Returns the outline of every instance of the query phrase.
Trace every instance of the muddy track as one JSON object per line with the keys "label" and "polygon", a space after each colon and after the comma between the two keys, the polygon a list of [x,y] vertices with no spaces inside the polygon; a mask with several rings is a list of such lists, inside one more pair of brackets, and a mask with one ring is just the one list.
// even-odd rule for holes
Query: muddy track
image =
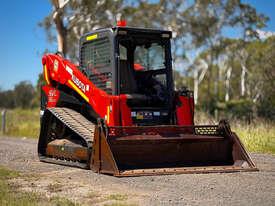
{"label": "muddy track", "polygon": [[264,154],[253,154],[251,155],[257,166],[261,172],[251,172],[220,174],[185,174],[179,175],[157,176],[118,178],[110,176],[97,174],[90,171],[39,162],[36,150],[37,140],[27,139],[0,137],[0,164],[23,173],[22,177],[12,180],[12,183],[16,185],[21,189],[25,191],[32,191],[40,193],[50,197],[58,195],[83,204],[92,205],[103,205],[119,201],[124,204],[147,205],[252,205],[274,205],[275,201],[275,156]]}

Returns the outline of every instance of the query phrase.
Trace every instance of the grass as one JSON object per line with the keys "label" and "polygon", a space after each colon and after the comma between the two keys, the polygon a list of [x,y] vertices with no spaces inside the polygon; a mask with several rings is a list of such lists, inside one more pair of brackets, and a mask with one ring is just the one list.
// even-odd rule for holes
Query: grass
{"label": "grass", "polygon": [[[40,116],[39,112],[39,108],[35,108],[33,109],[18,109],[8,110],[6,116],[6,133],[3,135],[9,136],[22,137],[26,137],[37,138],[39,134],[40,126],[40,119],[39,121]],[[0,123],[2,124],[2,119],[1,117]]]}
{"label": "grass", "polygon": [[125,202],[128,200],[128,196],[124,194],[112,194],[108,196],[107,196],[106,200],[109,200],[114,201],[116,202],[108,203],[104,204],[104,206],[136,206],[136,204],[130,203]]}
{"label": "grass", "polygon": [[275,154],[275,123],[265,123],[261,121],[259,121],[256,123],[248,125],[240,124],[233,124],[232,129],[240,138],[247,149],[251,152],[268,153]]}
{"label": "grass", "polygon": [[109,195],[107,199],[112,200],[120,201],[124,201],[128,199],[127,195],[119,194],[112,194],[110,195]]}
{"label": "grass", "polygon": [[47,190],[51,192],[52,193],[54,193],[62,191],[62,185],[58,183],[51,183],[53,184],[49,184],[47,187]]}
{"label": "grass", "polygon": [[104,206],[136,206],[136,204],[132,204],[120,202],[114,202],[116,203],[104,204]]}
{"label": "grass", "polygon": [[20,175],[19,173],[0,166],[0,205],[3,206],[34,206],[43,205],[48,206],[52,205],[59,206],[72,206],[79,205],[67,199],[59,197],[55,197],[48,199],[47,199],[40,194],[35,193],[31,192],[25,192],[19,191],[17,187],[14,185],[9,184],[8,180],[19,177]]}
{"label": "grass", "polygon": [[76,203],[73,202],[67,199],[59,197],[55,196],[57,197],[50,198],[49,203],[49,205],[62,206],[80,206],[80,204]]}

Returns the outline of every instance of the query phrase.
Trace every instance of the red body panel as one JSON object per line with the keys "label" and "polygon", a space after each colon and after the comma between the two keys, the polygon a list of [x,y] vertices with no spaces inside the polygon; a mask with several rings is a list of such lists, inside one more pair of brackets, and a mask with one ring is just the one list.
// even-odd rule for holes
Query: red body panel
{"label": "red body panel", "polygon": [[[127,95],[123,94],[117,96],[108,94],[104,91],[98,88],[78,69],[76,65],[58,55],[52,54],[46,54],[42,59],[42,63],[44,67],[44,74],[46,81],[49,85],[42,87],[48,97],[47,107],[55,107],[59,96],[58,90],[51,86],[53,80],[61,84],[65,85],[78,93],[94,110],[101,118],[105,120],[108,126],[133,126],[133,122],[131,116],[131,110],[127,103]],[[193,125],[194,102],[192,97],[183,96],[179,96],[180,106],[176,108],[177,124],[180,125]]]}
{"label": "red body panel", "polygon": [[120,95],[120,108],[121,114],[120,112],[121,116],[121,126],[132,126],[131,111],[127,104],[127,96],[125,95]]}
{"label": "red body panel", "polygon": [[[100,117],[106,120],[107,124],[111,126],[117,126],[120,124],[117,120],[114,115],[118,115],[119,101],[119,96],[114,96],[108,95],[106,92],[99,89],[83,74],[81,72],[76,66],[67,60],[57,55],[52,54],[48,54],[43,57],[42,62],[45,67],[46,64],[46,71],[49,79],[58,82],[67,86],[74,90],[88,102]],[[112,112],[110,112],[110,107],[112,103]],[[107,115],[107,109],[109,112]]]}
{"label": "red body panel", "polygon": [[177,124],[182,126],[187,125],[194,125],[194,101],[193,97],[187,96],[179,96],[180,105],[176,110],[177,120]]}
{"label": "red body panel", "polygon": [[45,93],[47,97],[47,103],[46,107],[55,107],[58,101],[60,94],[59,90],[56,89],[52,87],[47,85],[48,86],[43,86],[42,88]]}

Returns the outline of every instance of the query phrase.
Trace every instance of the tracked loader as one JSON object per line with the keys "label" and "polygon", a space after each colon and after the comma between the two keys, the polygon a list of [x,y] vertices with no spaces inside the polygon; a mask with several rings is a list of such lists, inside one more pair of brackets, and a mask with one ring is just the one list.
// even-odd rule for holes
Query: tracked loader
{"label": "tracked loader", "polygon": [[194,125],[194,104],[192,92],[187,89],[179,91],[174,90],[172,71],[172,60],[170,42],[172,35],[170,31],[116,26],[117,27],[96,30],[81,37],[79,48],[80,64],[76,65],[58,54],[45,54],[42,59],[44,77],[46,82],[41,91],[41,128],[38,146],[38,152],[40,161],[90,169],[95,172],[117,176],[131,176],[188,173],[232,172],[241,171],[256,171],[257,169],[251,159],[237,135],[230,130],[230,126],[226,121],[222,121],[217,125]]}

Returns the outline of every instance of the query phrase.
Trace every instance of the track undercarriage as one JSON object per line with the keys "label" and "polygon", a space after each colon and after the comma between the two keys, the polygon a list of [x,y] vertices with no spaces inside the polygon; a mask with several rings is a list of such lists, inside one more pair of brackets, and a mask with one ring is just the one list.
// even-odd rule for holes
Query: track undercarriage
{"label": "track undercarriage", "polygon": [[47,162],[62,164],[84,168],[89,168],[89,159],[91,155],[92,144],[93,142],[95,125],[89,121],[87,119],[77,112],[68,108],[51,108],[46,110],[42,120],[41,130],[43,130],[40,135],[38,151],[39,152],[40,160]]}

